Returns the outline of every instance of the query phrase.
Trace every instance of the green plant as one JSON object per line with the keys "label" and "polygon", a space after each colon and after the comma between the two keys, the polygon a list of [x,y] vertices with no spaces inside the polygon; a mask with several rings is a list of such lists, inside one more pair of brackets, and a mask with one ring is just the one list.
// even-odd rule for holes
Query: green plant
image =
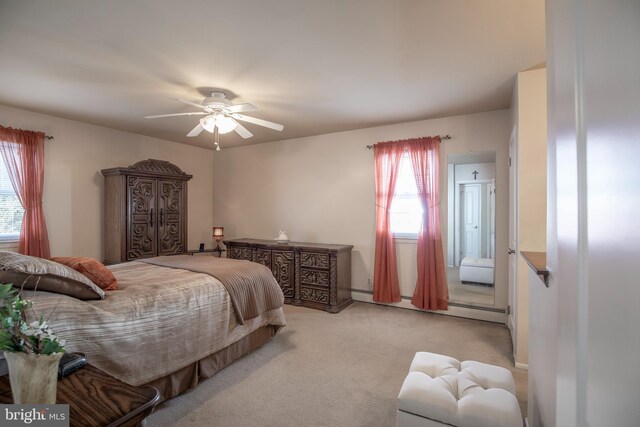
{"label": "green plant", "polygon": [[60,339],[54,335],[44,317],[28,323],[27,318],[27,312],[32,306],[32,301],[23,299],[21,293],[14,289],[11,284],[0,284],[0,351],[19,352],[30,354],[38,354],[49,355],[60,352],[64,352],[64,340]]}

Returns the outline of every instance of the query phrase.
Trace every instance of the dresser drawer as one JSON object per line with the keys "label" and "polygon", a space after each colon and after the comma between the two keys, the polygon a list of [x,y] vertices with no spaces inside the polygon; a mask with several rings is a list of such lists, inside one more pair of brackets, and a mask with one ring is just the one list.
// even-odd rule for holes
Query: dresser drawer
{"label": "dresser drawer", "polygon": [[227,257],[233,259],[239,259],[244,260],[253,261],[252,250],[250,247],[241,247],[227,246]]}
{"label": "dresser drawer", "polygon": [[300,263],[301,267],[306,267],[322,269],[329,269],[329,255],[325,253],[304,252],[303,250],[300,257]]}
{"label": "dresser drawer", "polygon": [[304,268],[301,268],[301,279],[300,277],[301,284],[321,286],[328,287],[330,283],[329,272],[327,271],[316,270]]}
{"label": "dresser drawer", "polygon": [[321,289],[310,287],[304,286],[300,286],[300,296],[301,300],[306,301],[324,304],[329,304],[329,293],[328,289]]}

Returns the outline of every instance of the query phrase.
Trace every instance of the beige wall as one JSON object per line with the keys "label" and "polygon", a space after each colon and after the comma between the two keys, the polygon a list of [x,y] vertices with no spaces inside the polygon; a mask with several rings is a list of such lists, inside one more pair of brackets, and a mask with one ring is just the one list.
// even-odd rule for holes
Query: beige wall
{"label": "beige wall", "polygon": [[520,251],[533,251],[544,252],[546,248],[546,203],[547,185],[546,176],[547,122],[546,68],[518,73],[517,89],[518,159],[518,244],[516,255],[518,260],[517,273],[517,307],[515,360],[520,365],[528,365],[529,301],[529,267],[520,254]]}
{"label": "beige wall", "polygon": [[[508,202],[507,185],[507,163],[510,122],[509,110],[422,121],[227,149],[214,154],[214,222],[225,227],[225,235],[230,238],[249,237],[270,239],[275,237],[280,229],[286,230],[291,240],[355,245],[352,260],[352,288],[371,292],[372,286],[374,251],[374,222],[375,218],[373,152],[364,146],[381,141],[440,134],[449,134],[454,138],[441,144],[441,218],[444,241],[447,234],[447,182],[446,177],[448,153],[495,150],[497,170],[497,224],[496,307],[505,308],[507,298],[507,278],[506,259]],[[398,245],[398,260],[401,295],[412,297],[416,277],[416,259],[415,242],[402,240]]]}
{"label": "beige wall", "polygon": [[210,247],[212,219],[212,151],[163,140],[7,107],[0,106],[0,125],[42,131],[56,139],[45,141],[45,182],[44,207],[51,245],[52,256],[70,255],[103,258],[103,178],[99,170],[106,168],[130,165],[140,160],[151,158],[166,160],[174,163],[194,177],[189,183],[189,236],[189,245],[193,248],[200,242],[206,242]]}

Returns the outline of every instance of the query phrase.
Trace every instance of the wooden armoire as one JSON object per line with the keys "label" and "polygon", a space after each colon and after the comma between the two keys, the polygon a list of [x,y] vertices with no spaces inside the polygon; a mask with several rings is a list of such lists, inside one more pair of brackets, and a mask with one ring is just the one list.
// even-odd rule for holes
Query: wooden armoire
{"label": "wooden armoire", "polygon": [[187,183],[193,177],[181,170],[178,166],[166,161],[148,159],[130,166],[105,169],[101,171],[105,178],[105,220],[105,263],[110,264],[157,256],[187,253]]}

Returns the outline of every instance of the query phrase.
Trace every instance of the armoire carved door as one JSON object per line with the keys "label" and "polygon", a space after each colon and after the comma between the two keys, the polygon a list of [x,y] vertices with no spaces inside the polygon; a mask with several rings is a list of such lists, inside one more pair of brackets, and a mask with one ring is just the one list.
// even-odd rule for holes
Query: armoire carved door
{"label": "armoire carved door", "polygon": [[177,166],[165,161],[151,159],[139,162],[127,168],[118,168],[106,169],[101,172],[105,177],[105,263],[114,263],[163,255],[184,254],[187,250],[187,182],[192,176],[185,173]]}
{"label": "armoire carved door", "polygon": [[128,203],[127,240],[127,260],[148,257],[152,257],[157,255],[157,247],[156,228],[154,219],[155,208],[156,204],[157,180],[153,178],[129,176],[127,180]]}
{"label": "armoire carved door", "polygon": [[158,238],[159,244],[158,255],[169,255],[186,252],[186,227],[182,227],[182,223],[186,223],[186,219],[183,212],[186,212],[186,208],[183,204],[183,181],[163,179],[158,179]]}

